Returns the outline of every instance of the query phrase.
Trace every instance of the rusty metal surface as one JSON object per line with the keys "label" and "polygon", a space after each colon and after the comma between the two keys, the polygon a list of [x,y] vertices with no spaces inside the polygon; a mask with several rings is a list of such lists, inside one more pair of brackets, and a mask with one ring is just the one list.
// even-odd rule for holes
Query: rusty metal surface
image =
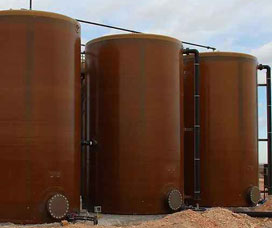
{"label": "rusty metal surface", "polygon": [[165,39],[160,36],[156,36],[136,34],[106,37],[86,45],[86,59],[87,75],[90,79],[90,94],[91,112],[90,120],[91,138],[99,143],[91,149],[91,158],[90,163],[91,169],[89,199],[89,208],[93,209],[93,205],[102,206],[102,213],[135,214],[155,214],[168,212],[167,197],[171,189],[178,189],[183,195],[183,162],[182,158],[183,150],[180,131],[183,127],[183,121],[180,121],[180,104],[183,98],[179,92],[183,85],[182,80],[179,79],[179,55],[181,43],[174,39]]}
{"label": "rusty metal surface", "polygon": [[[201,113],[201,195],[200,206],[250,206],[250,202],[248,202],[248,189],[253,186],[258,186],[258,161],[257,138],[257,119],[256,74],[257,61],[255,57],[242,54],[232,53],[202,53],[200,56],[200,74],[201,86],[200,91]],[[184,112],[185,129],[193,128],[193,57],[184,57]],[[193,195],[193,131],[185,131],[185,184],[185,195]]]}
{"label": "rusty metal surface", "polygon": [[80,173],[79,169],[80,155],[80,27],[76,21],[61,15],[35,11],[0,11],[0,48],[1,52],[0,57],[0,102],[1,106],[0,119],[0,222],[33,223],[40,223],[53,221],[48,212],[46,206],[49,198],[58,193],[65,195],[69,201],[71,212],[79,209]]}

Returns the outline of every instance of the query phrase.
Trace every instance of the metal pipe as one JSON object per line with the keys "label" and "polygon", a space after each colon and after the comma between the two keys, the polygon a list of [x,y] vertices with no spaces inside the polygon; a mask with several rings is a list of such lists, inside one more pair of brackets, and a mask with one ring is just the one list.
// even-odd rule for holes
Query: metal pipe
{"label": "metal pipe", "polygon": [[213,50],[214,51],[217,49],[214,47],[207,46],[193,43],[185,41],[182,41],[183,45],[184,44],[195,46],[204,48]]}
{"label": "metal pipe", "polygon": [[272,148],[271,144],[272,140],[272,136],[271,117],[271,70],[270,66],[266,65],[259,64],[258,67],[259,71],[260,70],[266,69],[266,86],[267,104],[267,144],[268,162],[268,195],[272,195],[272,180],[271,182],[272,174]]}
{"label": "metal pipe", "polygon": [[[87,20],[75,19],[79,22],[93,25],[109,28],[118,30],[123,31],[134,33],[141,33],[141,32],[133,30],[123,28],[109,25],[98,23],[97,22],[85,21]],[[214,51],[217,49],[214,47],[207,46],[205,45],[197,44],[185,41],[182,41],[183,45],[184,44],[200,47],[213,50]],[[81,46],[85,46],[85,44],[81,44]]]}
{"label": "metal pipe", "polygon": [[[248,211],[239,209],[235,209],[230,211],[234,212],[232,213],[245,214],[251,217],[255,217],[268,218],[272,218],[272,212],[270,211]],[[190,207],[186,207],[185,210],[191,209],[192,210],[198,212],[204,212],[210,208],[199,207],[201,208]]]}
{"label": "metal pipe", "polygon": [[[90,77],[87,73],[85,76],[86,76],[86,139],[87,141],[91,141],[90,130],[90,104]],[[90,175],[91,169],[90,165],[91,165],[90,161],[91,157],[90,152],[91,154],[91,148],[92,147],[88,146],[86,148],[86,179],[85,177],[86,183],[86,189],[87,199],[90,195]],[[86,205],[87,203],[87,209],[89,206],[89,200],[88,198],[87,200]]]}
{"label": "metal pipe", "polygon": [[269,140],[267,139],[259,139],[259,141],[263,141],[267,142]]}
{"label": "metal pipe", "polygon": [[272,212],[270,211],[271,212],[265,211],[267,212],[255,211],[245,211],[239,210],[235,210],[232,212],[237,213],[245,214],[251,217],[255,217],[268,218],[272,218]]}
{"label": "metal pipe", "polygon": [[84,140],[84,138],[81,142],[81,145],[84,146],[94,146],[98,144],[96,140]]}
{"label": "metal pipe", "polygon": [[118,30],[123,31],[134,33],[140,33],[140,32],[133,30],[123,28],[109,25],[99,23],[87,21],[86,20],[76,19],[78,22],[89,24],[98,26],[105,27]]}
{"label": "metal pipe", "polygon": [[196,200],[200,200],[200,82],[199,61],[199,51],[195,49],[185,49],[182,54],[188,54],[186,55],[193,54],[194,56],[194,199]]}
{"label": "metal pipe", "polygon": [[85,122],[86,110],[85,106],[86,98],[85,86],[86,86],[84,73],[83,75],[81,72],[81,179],[81,188],[82,204],[81,203],[82,207],[85,202],[85,198],[86,194],[84,190],[85,188],[85,166],[86,168],[85,163],[86,159],[84,158],[86,157],[85,152],[85,148],[82,142],[84,140],[85,136]]}
{"label": "metal pipe", "polygon": [[30,10],[32,10],[32,0],[30,0]]}

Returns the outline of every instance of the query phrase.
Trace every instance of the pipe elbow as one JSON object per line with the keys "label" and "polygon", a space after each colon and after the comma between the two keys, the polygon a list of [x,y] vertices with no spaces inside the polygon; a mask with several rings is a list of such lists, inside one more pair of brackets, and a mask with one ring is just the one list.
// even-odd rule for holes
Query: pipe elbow
{"label": "pipe elbow", "polygon": [[195,63],[199,63],[199,51],[196,49],[192,49],[186,48],[183,52],[183,54],[187,55],[192,54],[194,54],[195,58]]}
{"label": "pipe elbow", "polygon": [[193,49],[187,48],[182,52],[185,54],[192,54],[190,53],[194,54],[199,55],[199,51],[197,49]]}
{"label": "pipe elbow", "polygon": [[268,65],[263,65],[264,69],[268,70],[266,71],[270,73],[268,74],[271,74],[271,67]]}
{"label": "pipe elbow", "polygon": [[257,68],[260,70],[266,69],[267,71],[271,71],[271,67],[268,65],[259,64]]}

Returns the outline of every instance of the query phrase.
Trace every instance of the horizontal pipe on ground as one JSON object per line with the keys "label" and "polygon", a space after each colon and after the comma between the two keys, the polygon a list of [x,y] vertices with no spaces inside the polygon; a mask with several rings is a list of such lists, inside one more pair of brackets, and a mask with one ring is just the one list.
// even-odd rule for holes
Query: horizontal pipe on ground
{"label": "horizontal pipe on ground", "polygon": [[271,211],[267,212],[269,211],[261,211],[263,212],[257,211],[247,211],[237,210],[232,211],[235,213],[241,214],[245,214],[251,217],[255,217],[268,218],[272,218],[272,213]]}

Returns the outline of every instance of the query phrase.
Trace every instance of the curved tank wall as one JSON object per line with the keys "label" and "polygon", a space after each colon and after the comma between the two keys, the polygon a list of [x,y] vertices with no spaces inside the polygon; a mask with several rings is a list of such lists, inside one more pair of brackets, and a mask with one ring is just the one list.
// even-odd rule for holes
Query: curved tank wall
{"label": "curved tank wall", "polygon": [[[251,190],[251,197],[256,197],[259,191],[251,187],[258,186],[258,160],[257,137],[257,104],[256,77],[257,61],[255,57],[249,55],[236,53],[213,52],[213,53],[200,53],[200,79],[201,83],[200,92],[200,101],[201,105],[200,109],[201,143],[201,199],[199,202],[201,206],[251,206],[249,190]],[[194,110],[193,101],[193,58],[189,56],[184,58],[184,120],[186,129],[193,129],[193,114]],[[193,182],[194,178],[193,173],[193,152],[194,148],[193,137],[193,131],[185,131],[184,142],[185,140],[185,194],[193,196]]]}
{"label": "curved tank wall", "polygon": [[[86,59],[87,77],[90,77],[90,118],[91,140],[98,143],[91,150],[90,171],[89,208],[101,205],[103,213],[133,214],[154,214],[170,212],[167,203],[167,197],[177,206],[181,200],[175,193],[183,193],[183,142],[180,142],[184,122],[180,120],[180,113],[184,113],[181,107],[183,99],[179,92],[183,85],[179,75],[179,64],[181,42],[175,39],[163,36],[143,34],[127,34],[123,35],[116,35],[99,38],[86,44]],[[167,196],[171,191],[175,197]]]}
{"label": "curved tank wall", "polygon": [[79,172],[80,160],[80,26],[75,20],[58,14],[35,11],[19,10],[11,10],[7,11],[0,11],[0,45],[1,49],[0,58],[1,65],[0,70],[0,102],[1,106],[0,117],[0,222],[35,223],[50,222],[66,213],[69,201],[69,211],[77,211],[79,207],[80,171]]}

